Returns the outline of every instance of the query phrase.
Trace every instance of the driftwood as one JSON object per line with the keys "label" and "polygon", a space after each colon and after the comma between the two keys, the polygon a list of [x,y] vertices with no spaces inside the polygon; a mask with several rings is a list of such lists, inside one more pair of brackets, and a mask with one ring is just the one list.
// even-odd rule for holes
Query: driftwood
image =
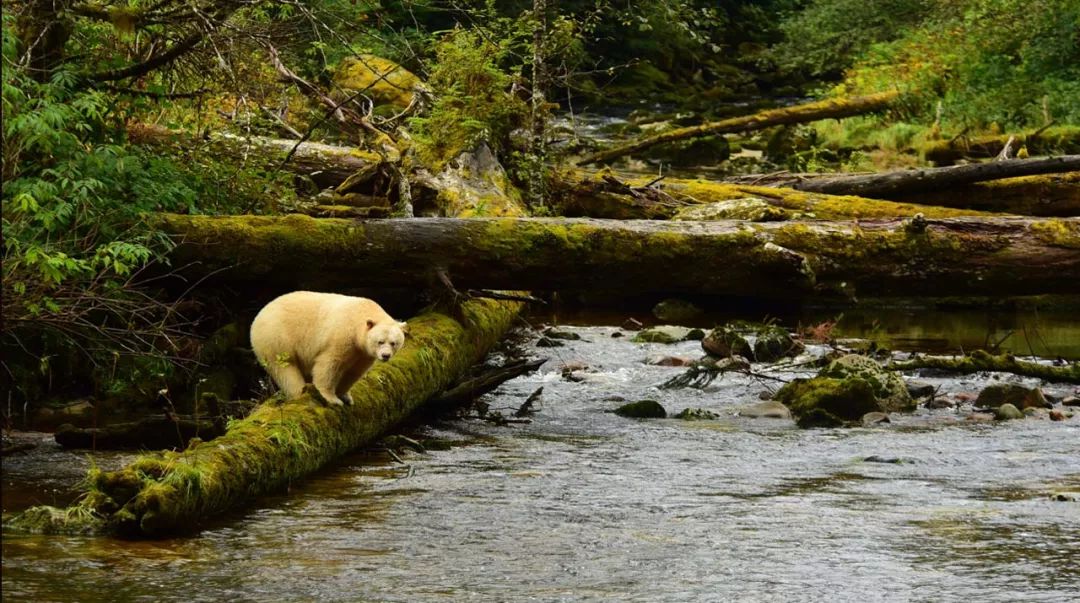
{"label": "driftwood", "polygon": [[732,118],[691,127],[680,128],[613,147],[578,160],[577,165],[605,162],[628,155],[656,145],[692,138],[718,134],[757,130],[777,125],[804,123],[826,119],[847,117],[875,112],[887,108],[901,96],[896,92],[886,92],[866,96],[842,99],[832,99],[806,104],[763,111],[752,115]]}
{"label": "driftwood", "polygon": [[304,216],[271,217],[251,216],[225,217],[162,215],[155,225],[183,241],[174,253],[175,264],[195,263],[202,272],[223,271],[216,277],[235,281],[282,282],[316,289],[358,284],[357,275],[385,287],[424,287],[431,279],[431,270],[445,270],[459,288],[582,290],[687,293],[794,299],[822,294],[861,295],[1025,295],[1045,293],[1080,293],[1080,219],[965,218],[786,223],[627,221],[554,218],[368,220],[315,219]]}
{"label": "driftwood", "polygon": [[483,371],[481,374],[457,384],[430,400],[429,405],[435,408],[447,408],[461,405],[471,401],[480,396],[493,390],[504,382],[536,370],[548,360],[545,358],[531,361],[521,360],[510,363],[505,366]]}
{"label": "driftwood", "polygon": [[959,373],[972,373],[984,371],[1005,372],[1057,382],[1080,383],[1080,363],[1076,362],[1063,366],[1052,366],[1018,359],[1011,355],[992,355],[982,351],[977,351],[966,356],[955,358],[924,356],[909,360],[890,363],[887,368],[894,370],[911,370],[927,368],[949,371]]}
{"label": "driftwood", "polygon": [[855,195],[874,198],[892,199],[898,196],[951,188],[972,183],[1012,177],[1080,171],[1080,155],[1067,155],[1056,157],[1021,159],[1013,159],[957,166],[893,171],[885,173],[817,178],[796,183],[792,187],[799,190],[832,194]]}

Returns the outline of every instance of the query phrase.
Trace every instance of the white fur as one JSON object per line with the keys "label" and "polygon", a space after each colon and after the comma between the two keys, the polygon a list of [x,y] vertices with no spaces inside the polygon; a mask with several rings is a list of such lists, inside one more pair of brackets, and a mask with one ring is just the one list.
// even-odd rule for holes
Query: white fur
{"label": "white fur", "polygon": [[256,316],[251,327],[251,345],[258,359],[288,398],[300,396],[306,382],[310,382],[330,404],[352,403],[348,391],[370,368],[377,359],[388,360],[403,346],[406,324],[393,319],[375,302],[366,298],[306,291],[296,291],[279,297],[267,304]]}

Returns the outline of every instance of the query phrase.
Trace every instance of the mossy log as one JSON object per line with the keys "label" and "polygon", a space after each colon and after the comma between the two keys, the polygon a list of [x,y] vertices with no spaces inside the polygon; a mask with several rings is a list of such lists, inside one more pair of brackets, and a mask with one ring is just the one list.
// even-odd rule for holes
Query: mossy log
{"label": "mossy log", "polygon": [[887,368],[894,370],[911,370],[929,368],[967,374],[984,371],[1004,372],[1041,379],[1054,382],[1080,383],[1080,361],[1063,366],[1055,366],[1020,360],[1014,356],[1006,354],[995,355],[979,350],[966,356],[953,358],[929,356],[923,356],[911,360],[892,362]]}
{"label": "mossy log", "polygon": [[[227,133],[211,132],[201,136],[186,131],[174,130],[147,124],[136,124],[128,127],[128,138],[134,143],[152,146],[178,146],[186,150],[206,149],[213,155],[224,158],[249,161],[268,169],[280,169],[308,176],[319,186],[338,186],[351,177],[358,186],[357,173],[367,178],[374,177],[384,160],[376,153],[353,148],[309,142],[253,136],[243,137]],[[291,151],[292,155],[287,163],[282,163]]]}
{"label": "mossy log", "polygon": [[1025,146],[1029,155],[1070,154],[1080,153],[1080,126],[1056,126],[1028,133],[980,136],[971,137],[959,136],[949,140],[932,141],[923,144],[918,149],[925,159],[940,166],[951,165],[962,158],[992,158],[999,155],[1009,140],[1013,139],[1013,150]]}
{"label": "mossy log", "polygon": [[1064,174],[1055,174],[1012,178],[974,184],[945,191],[931,191],[913,195],[898,196],[897,201],[921,203],[945,207],[960,208],[990,212],[1001,212],[1018,215],[1045,217],[1071,217],[1080,216],[1080,171]]}
{"label": "mossy log", "polygon": [[177,264],[195,263],[200,271],[223,271],[218,277],[231,280],[276,281],[325,288],[368,282],[382,286],[424,287],[434,270],[445,270],[459,288],[541,290],[573,289],[672,292],[794,299],[825,292],[868,295],[1031,295],[1043,293],[1080,293],[1080,219],[973,218],[890,220],[850,222],[706,222],[630,221],[553,218],[431,218],[355,221],[298,216],[274,217],[251,216],[229,217],[162,215],[155,226],[183,241],[172,257]]}
{"label": "mossy log", "polygon": [[613,219],[668,219],[689,207],[726,201],[756,199],[778,210],[771,215],[770,220],[805,218],[833,220],[911,217],[919,213],[928,218],[944,218],[968,216],[988,216],[992,213],[977,210],[920,204],[918,198],[907,202],[897,202],[847,195],[834,195],[767,186],[669,178],[655,185],[665,198],[628,193],[627,189],[638,190],[648,182],[643,178],[629,178],[622,187],[611,186],[612,172],[605,170],[595,174],[563,173],[552,179],[553,205],[563,216]]}
{"label": "mossy log", "polygon": [[88,491],[78,504],[70,508],[34,507],[5,522],[5,529],[54,533],[111,532],[136,536],[157,536],[194,529],[203,520],[249,502],[255,496],[280,490],[355,448],[369,444],[432,396],[440,392],[487,353],[509,327],[521,305],[517,302],[472,300],[460,305],[461,321],[433,311],[410,319],[410,337],[403,349],[391,362],[377,364],[352,390],[353,405],[342,407],[326,406],[307,395],[283,402],[272,399],[258,406],[248,417],[231,425],[225,434],[209,442],[196,443],[184,451],[146,454],[119,471],[92,470],[88,477]]}
{"label": "mossy log", "polygon": [[1064,155],[1064,156],[1006,160],[955,166],[891,171],[882,173],[816,178],[796,183],[792,187],[803,191],[833,194],[855,195],[883,199],[891,199],[901,195],[946,189],[961,185],[1004,178],[1076,171],[1080,171],[1080,155]]}
{"label": "mossy log", "polygon": [[606,162],[661,144],[692,138],[720,134],[758,130],[777,125],[804,123],[826,119],[847,117],[875,112],[887,108],[899,98],[899,92],[890,91],[860,97],[831,99],[800,105],[767,110],[752,115],[733,118],[673,130],[620,145],[595,153],[577,161],[578,165]]}

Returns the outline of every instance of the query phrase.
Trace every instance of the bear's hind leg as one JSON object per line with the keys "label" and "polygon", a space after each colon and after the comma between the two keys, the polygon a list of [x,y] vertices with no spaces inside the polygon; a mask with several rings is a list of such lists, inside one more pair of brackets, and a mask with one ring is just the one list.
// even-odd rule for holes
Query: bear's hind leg
{"label": "bear's hind leg", "polygon": [[303,374],[295,364],[289,363],[283,364],[275,363],[267,365],[267,369],[272,379],[283,393],[286,399],[292,399],[301,396],[305,384],[305,380]]}

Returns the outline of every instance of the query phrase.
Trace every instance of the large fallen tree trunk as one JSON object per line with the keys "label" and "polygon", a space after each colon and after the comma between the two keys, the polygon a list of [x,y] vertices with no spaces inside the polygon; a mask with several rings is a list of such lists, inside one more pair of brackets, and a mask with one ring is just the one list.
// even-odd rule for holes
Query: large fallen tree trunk
{"label": "large fallen tree trunk", "polygon": [[[917,199],[904,203],[847,195],[833,195],[800,191],[792,189],[708,181],[704,180],[666,179],[654,187],[645,187],[646,179],[634,178],[623,183],[606,170],[593,175],[561,174],[551,182],[555,207],[563,216],[613,219],[666,219],[686,214],[694,219],[706,219],[698,209],[724,202],[739,202],[751,211],[740,211],[738,204],[726,204],[713,213],[721,217],[762,221],[807,218],[830,220],[909,217],[921,213],[926,218],[939,218],[992,215],[978,210],[920,205]],[[774,210],[757,217],[749,214],[755,209],[750,204],[767,205]]]}
{"label": "large fallen tree trunk", "polygon": [[1080,293],[1080,219],[977,218],[889,220],[869,222],[774,222],[749,224],[743,221],[692,222],[630,221],[554,218],[369,220],[354,221],[305,217],[218,217],[166,215],[156,225],[185,241],[174,252],[176,262],[196,262],[202,271],[223,270],[220,279],[299,282],[304,286],[330,288],[355,280],[355,274],[384,286],[423,286],[433,269],[445,270],[459,287],[505,289],[570,289],[674,292],[793,299],[825,293],[848,295],[1024,295],[1046,293]]}
{"label": "large fallen tree trunk", "polygon": [[747,116],[737,117],[690,127],[680,128],[613,147],[580,159],[576,164],[583,165],[608,161],[634,153],[653,146],[679,140],[718,134],[750,131],[778,125],[804,123],[826,119],[847,117],[880,111],[888,107],[899,98],[899,92],[885,92],[860,97],[825,100],[807,104],[768,110]]}
{"label": "large fallen tree trunk", "polygon": [[883,199],[892,199],[898,196],[950,188],[983,181],[1013,177],[1067,172],[1080,170],[1080,155],[1064,155],[1066,156],[1023,159],[1016,159],[947,167],[892,171],[883,173],[816,178],[796,183],[792,186],[798,190],[831,194],[855,195]]}
{"label": "large fallen tree trunk", "polygon": [[249,161],[266,169],[273,170],[279,169],[308,176],[320,186],[338,186],[351,177],[355,180],[365,175],[373,176],[384,161],[378,154],[350,147],[343,147],[317,143],[255,136],[243,137],[227,133],[213,132],[200,137],[186,131],[179,131],[146,124],[134,124],[128,128],[128,139],[137,144],[162,147],[178,147],[187,151],[205,150],[219,157],[240,161]]}

